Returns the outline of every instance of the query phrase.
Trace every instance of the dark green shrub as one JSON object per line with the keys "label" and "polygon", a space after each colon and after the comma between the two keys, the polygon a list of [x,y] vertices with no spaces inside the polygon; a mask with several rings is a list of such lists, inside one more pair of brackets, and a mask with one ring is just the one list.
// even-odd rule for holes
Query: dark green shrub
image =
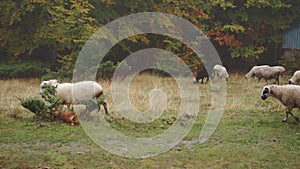
{"label": "dark green shrub", "polygon": [[61,69],[57,71],[51,71],[50,69],[46,69],[46,73],[42,76],[41,77],[41,81],[49,80],[52,79],[56,79],[60,81],[69,81],[73,78],[70,76],[66,76],[63,72],[62,74],[62,69]]}
{"label": "dark green shrub", "polygon": [[34,113],[37,116],[45,120],[50,120],[50,116],[51,117],[53,121],[61,112],[58,112],[57,108],[61,105],[60,99],[55,97],[54,96],[55,91],[56,87],[52,86],[47,86],[42,94],[42,98],[49,103],[47,104],[43,101],[39,99],[35,98],[20,99],[21,103],[22,106],[27,109]]}
{"label": "dark green shrub", "polygon": [[34,113],[36,116],[40,116],[40,117],[44,118],[48,117],[47,108],[46,104],[41,100],[36,98],[29,98],[27,99],[20,99],[21,103],[22,106],[27,109]]}
{"label": "dark green shrub", "polygon": [[1,63],[0,66],[0,79],[23,78],[38,78],[42,76],[42,75],[46,73],[46,68],[49,67],[40,62],[30,62],[24,61],[26,62],[16,62],[11,64],[5,63]]}

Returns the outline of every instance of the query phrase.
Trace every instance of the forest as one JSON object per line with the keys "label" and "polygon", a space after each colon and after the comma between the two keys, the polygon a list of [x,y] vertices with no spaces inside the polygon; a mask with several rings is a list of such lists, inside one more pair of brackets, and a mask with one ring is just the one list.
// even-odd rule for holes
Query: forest
{"label": "forest", "polygon": [[[0,75],[1,79],[10,78],[30,77],[39,77],[43,75],[49,78],[54,76],[71,77],[76,59],[85,43],[93,33],[106,24],[121,17],[142,12],[159,12],[171,14],[186,19],[203,31],[219,53],[223,63],[231,66],[233,70],[245,70],[256,64],[277,64],[280,60],[282,53],[283,32],[299,21],[300,11],[300,0],[206,0],[202,1],[194,0],[189,1],[153,0],[146,1],[138,0],[129,1],[117,0],[87,0],[83,1],[71,0],[53,0],[49,1],[43,0],[26,0],[20,1],[8,0],[0,2],[0,65]],[[102,71],[107,70],[101,77],[110,77],[109,72],[113,71],[117,64],[131,53],[145,48],[156,47],[175,53],[193,69],[199,68],[202,64],[195,59],[195,53],[184,44],[176,39],[156,34],[141,34],[126,39],[116,44],[105,57],[103,64],[99,65]]]}

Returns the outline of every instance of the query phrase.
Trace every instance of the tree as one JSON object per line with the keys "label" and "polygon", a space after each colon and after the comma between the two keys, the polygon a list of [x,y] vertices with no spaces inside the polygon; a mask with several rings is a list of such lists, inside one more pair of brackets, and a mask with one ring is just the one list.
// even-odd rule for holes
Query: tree
{"label": "tree", "polygon": [[[1,11],[0,12],[0,33],[1,47],[7,51],[11,58],[17,58],[26,55],[30,55],[37,49],[43,48],[53,52],[58,55],[58,60],[61,62],[63,69],[68,70],[67,74],[71,73],[73,63],[78,53],[85,42],[95,30],[94,23],[94,19],[89,16],[89,10],[94,7],[86,1],[80,1],[72,0],[58,1],[36,0],[25,0],[21,1],[10,0],[6,1],[1,1],[0,4]],[[40,56],[44,58],[48,56]]]}
{"label": "tree", "polygon": [[285,0],[262,0],[258,1],[252,0],[227,0],[229,1],[219,0],[197,1],[196,0],[188,1],[175,1],[165,0],[164,10],[170,13],[181,16],[188,19],[206,33],[208,37],[220,47],[225,46],[232,57],[256,58],[261,55],[272,47],[277,46],[282,42],[282,34],[283,30],[287,29],[296,18],[299,18],[299,9],[300,3],[299,1]]}

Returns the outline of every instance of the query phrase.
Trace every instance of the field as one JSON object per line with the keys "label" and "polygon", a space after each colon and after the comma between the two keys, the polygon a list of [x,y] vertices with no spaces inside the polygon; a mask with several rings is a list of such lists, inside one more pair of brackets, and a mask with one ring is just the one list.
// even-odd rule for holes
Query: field
{"label": "field", "polygon": [[[21,107],[19,98],[39,97],[39,79],[0,80],[0,168],[299,168],[300,164],[299,158],[300,152],[300,125],[291,117],[286,123],[280,122],[285,114],[282,104],[273,98],[269,98],[264,101],[260,99],[260,91],[265,84],[264,80],[259,83],[255,80],[245,80],[243,76],[238,74],[231,74],[227,86],[227,92],[225,108],[222,118],[216,130],[206,143],[193,145],[184,143],[189,140],[196,140],[199,136],[202,127],[207,116],[207,112],[211,103],[210,84],[198,84],[201,99],[199,112],[192,129],[183,141],[167,152],[145,159],[128,158],[115,155],[98,147],[86,134],[81,126],[72,126],[68,124],[35,120],[33,114]],[[99,81],[105,90],[106,99],[111,116],[105,117],[112,127],[126,135],[133,137],[148,137],[161,133],[173,125],[176,120],[176,111],[180,102],[180,95],[178,87],[173,79],[159,77],[147,74],[143,74],[133,79],[130,89],[130,98],[136,109],[144,111],[150,109],[149,92],[154,88],[158,88],[166,92],[166,102],[165,110],[159,118],[150,123],[137,123],[129,121],[118,114],[110,96],[110,81]],[[281,80],[282,84],[287,82],[287,76]],[[300,116],[299,110],[294,109],[295,115]]]}

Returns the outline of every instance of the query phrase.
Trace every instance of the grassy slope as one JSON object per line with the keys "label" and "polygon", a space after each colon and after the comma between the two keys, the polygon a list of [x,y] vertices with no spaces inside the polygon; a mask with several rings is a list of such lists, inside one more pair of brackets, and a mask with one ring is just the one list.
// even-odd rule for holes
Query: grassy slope
{"label": "grassy slope", "polygon": [[[300,164],[298,159],[300,147],[300,126],[291,118],[285,123],[280,122],[284,115],[284,108],[277,100],[270,98],[265,101],[260,100],[260,92],[264,84],[244,80],[242,76],[232,74],[227,86],[227,101],[222,120],[213,136],[206,143],[197,145],[192,148],[188,147],[181,143],[176,148],[158,156],[145,159],[135,159],[125,158],[113,155],[98,147],[88,138],[81,127],[73,127],[67,124],[62,124],[51,122],[32,121],[32,114],[20,107],[18,99],[34,96],[38,97],[38,80],[34,79],[28,80],[16,80],[0,81],[1,90],[0,115],[0,168],[37,168],[41,167],[60,168],[146,168],[164,168],[168,167],[179,168],[298,168]],[[162,132],[169,126],[166,122],[174,116],[175,107],[178,102],[178,93],[172,81],[147,75],[142,77],[134,80],[132,90],[132,100],[136,107],[143,110],[149,107],[147,98],[142,91],[147,92],[154,86],[163,88],[169,92],[167,109],[160,119],[146,125],[134,124],[118,116],[115,110],[111,105],[111,97],[107,97],[108,105],[110,105],[110,111],[114,116],[110,125],[128,135],[154,135]],[[209,85],[199,85],[202,99],[200,112],[192,130],[185,140],[197,139],[199,135],[206,116],[206,111],[210,103],[210,99],[208,91]],[[109,82],[104,81],[100,82],[105,88],[109,88]],[[155,80],[159,80],[159,83],[151,84]],[[299,111],[294,114],[300,116]],[[145,78],[150,80],[145,82]],[[111,92],[107,90],[107,95]]]}

